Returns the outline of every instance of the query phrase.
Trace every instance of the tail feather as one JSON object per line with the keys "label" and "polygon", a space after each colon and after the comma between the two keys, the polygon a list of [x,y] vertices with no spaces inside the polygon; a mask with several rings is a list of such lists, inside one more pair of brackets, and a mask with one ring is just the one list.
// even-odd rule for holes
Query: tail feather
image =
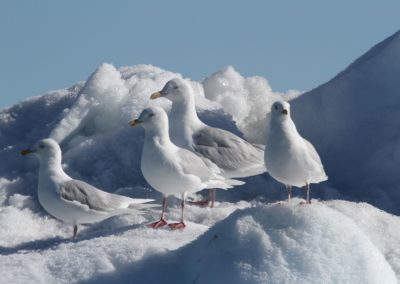
{"label": "tail feather", "polygon": [[235,187],[233,186],[237,186],[245,184],[245,182],[239,180],[231,179],[214,179],[207,182],[206,187],[207,188],[229,189]]}
{"label": "tail feather", "polygon": [[[148,204],[136,203],[132,203],[130,204],[129,204],[128,208],[130,209],[134,209],[138,210],[152,208],[156,207],[160,207],[160,205],[158,204]],[[152,199],[151,201],[153,201]]]}

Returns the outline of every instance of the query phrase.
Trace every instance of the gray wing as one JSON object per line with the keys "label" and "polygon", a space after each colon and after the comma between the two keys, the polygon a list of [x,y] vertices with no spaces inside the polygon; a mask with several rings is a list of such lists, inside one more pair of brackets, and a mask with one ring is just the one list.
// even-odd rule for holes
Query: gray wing
{"label": "gray wing", "polygon": [[127,197],[117,195],[104,192],[91,185],[79,180],[71,180],[61,184],[60,188],[61,192],[61,197],[66,200],[80,203],[87,206],[91,209],[99,211],[109,211],[121,208],[121,204],[127,203]]}
{"label": "gray wing", "polygon": [[189,174],[197,176],[201,179],[202,182],[209,181],[212,176],[213,178],[213,174],[202,159],[191,151],[181,148],[180,148],[177,153],[179,159],[179,163],[183,172],[186,174]]}
{"label": "gray wing", "polygon": [[196,152],[209,159],[219,167],[225,171],[233,171],[231,172],[245,171],[250,168],[263,167],[264,161],[264,153],[263,146],[259,145],[255,146],[251,144],[230,132],[217,128],[205,127],[193,135],[193,146]]}

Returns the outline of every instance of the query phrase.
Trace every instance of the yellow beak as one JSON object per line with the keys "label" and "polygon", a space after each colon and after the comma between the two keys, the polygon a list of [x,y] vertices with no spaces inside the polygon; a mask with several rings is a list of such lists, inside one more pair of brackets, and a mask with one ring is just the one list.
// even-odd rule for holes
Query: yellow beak
{"label": "yellow beak", "polygon": [[20,152],[20,154],[24,156],[30,154],[35,153],[35,151],[29,149],[25,149]]}
{"label": "yellow beak", "polygon": [[132,120],[128,123],[133,127],[143,122],[144,121],[142,121],[138,119],[133,119],[135,120]]}
{"label": "yellow beak", "polygon": [[162,91],[157,92],[153,93],[150,97],[150,99],[153,99],[151,100],[156,99],[161,97],[164,95],[160,92]]}

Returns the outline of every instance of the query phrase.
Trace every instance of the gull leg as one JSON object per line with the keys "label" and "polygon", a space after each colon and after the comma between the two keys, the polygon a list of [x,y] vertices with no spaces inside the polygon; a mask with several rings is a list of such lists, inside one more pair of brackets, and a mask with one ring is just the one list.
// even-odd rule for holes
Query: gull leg
{"label": "gull leg", "polygon": [[288,202],[292,201],[291,200],[291,196],[292,188],[290,185],[286,185],[286,188],[288,192]]}
{"label": "gull leg", "polygon": [[216,198],[216,189],[209,189],[209,195],[211,195],[211,203],[210,207],[213,208],[214,206],[214,205]]}
{"label": "gull leg", "polygon": [[73,240],[76,240],[77,236],[77,233],[78,229],[77,225],[74,225],[73,230]]}
{"label": "gull leg", "polygon": [[184,194],[182,195],[181,210],[181,222],[177,223],[172,223],[168,225],[171,229],[175,230],[176,229],[182,229],[186,227],[185,223],[184,222],[184,214],[185,202],[186,194]]}
{"label": "gull leg", "polygon": [[153,223],[146,225],[149,227],[156,229],[161,227],[167,224],[167,223],[164,218],[164,215],[167,203],[167,198],[165,197],[163,197],[163,201],[162,202],[163,206],[160,220]]}
{"label": "gull leg", "polygon": [[209,207],[213,207],[214,203],[212,202],[215,201],[211,198],[213,198],[213,191],[216,189],[209,189],[208,196],[208,198],[204,200],[198,201],[190,201],[189,203],[192,205],[198,206],[202,208],[209,206],[211,200],[211,206]]}
{"label": "gull leg", "polygon": [[299,203],[302,205],[307,204],[311,204],[310,195],[310,184],[308,183],[307,182],[304,188],[306,192],[306,202],[303,201]]}
{"label": "gull leg", "polygon": [[307,204],[311,204],[310,197],[310,185],[308,182],[306,185],[306,202]]}

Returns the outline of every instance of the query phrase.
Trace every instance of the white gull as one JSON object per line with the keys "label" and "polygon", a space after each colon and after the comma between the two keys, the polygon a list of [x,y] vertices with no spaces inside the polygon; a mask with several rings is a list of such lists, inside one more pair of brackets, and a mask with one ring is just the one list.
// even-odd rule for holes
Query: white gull
{"label": "white gull", "polygon": [[165,111],[159,107],[151,107],[143,110],[138,118],[130,122],[130,126],[142,125],[145,130],[145,136],[141,160],[141,169],[144,177],[151,186],[163,194],[163,206],[160,220],[149,225],[151,227],[158,228],[167,224],[164,218],[164,214],[166,207],[167,197],[172,195],[181,197],[181,222],[169,224],[171,229],[185,228],[184,217],[185,198],[188,193],[194,193],[206,188],[220,188],[225,189],[230,188],[235,185],[241,185],[243,182],[222,177],[218,175],[210,169],[200,157],[188,150],[178,147],[170,141],[168,117]]}
{"label": "white gull", "polygon": [[22,155],[35,154],[40,160],[38,187],[38,198],[41,205],[48,213],[56,218],[73,225],[73,237],[75,240],[77,233],[78,225],[82,224],[98,222],[116,215],[127,214],[137,214],[142,212],[138,209],[153,207],[156,205],[146,204],[141,204],[152,201],[152,199],[135,199],[106,192],[99,189],[85,182],[79,180],[73,179],[65,173],[61,165],[62,157],[62,153],[58,143],[54,140],[49,138],[41,140],[31,148],[20,151]]}
{"label": "white gull", "polygon": [[269,173],[273,178],[285,185],[288,191],[288,199],[290,200],[292,186],[300,187],[305,186],[306,190],[306,203],[310,203],[310,199],[309,192],[311,183],[318,183],[329,179],[326,175],[320,158],[313,145],[299,134],[294,123],[291,118],[290,111],[290,107],[289,103],[282,101],[278,101],[273,104],[271,108],[271,117],[269,131],[266,138],[265,163]]}

